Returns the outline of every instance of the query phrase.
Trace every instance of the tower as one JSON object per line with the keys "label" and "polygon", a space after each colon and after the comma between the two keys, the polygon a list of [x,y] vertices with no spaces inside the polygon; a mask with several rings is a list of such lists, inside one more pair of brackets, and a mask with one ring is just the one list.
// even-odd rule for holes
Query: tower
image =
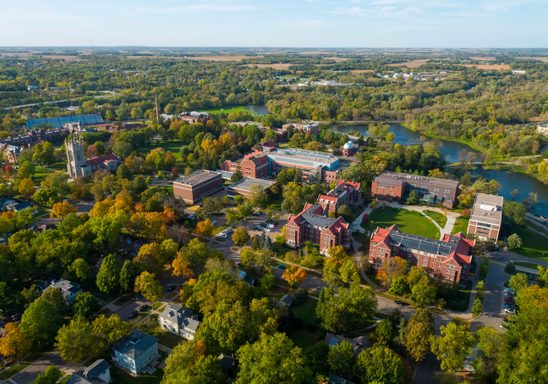
{"label": "tower", "polygon": [[67,167],[69,178],[73,179],[87,176],[91,175],[91,169],[86,163],[81,139],[78,133],[70,136],[65,140],[65,144],[67,157]]}

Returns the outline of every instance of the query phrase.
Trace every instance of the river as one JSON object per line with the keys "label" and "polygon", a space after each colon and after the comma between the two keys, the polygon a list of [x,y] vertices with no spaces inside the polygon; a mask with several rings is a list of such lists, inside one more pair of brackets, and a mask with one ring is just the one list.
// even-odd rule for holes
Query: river
{"label": "river", "polygon": [[247,109],[255,113],[260,116],[268,114],[269,112],[266,106],[262,105],[255,105],[251,104],[246,106]]}
{"label": "river", "polygon": [[[513,199],[520,201],[528,197],[530,192],[535,192],[538,196],[538,202],[534,208],[535,212],[545,217],[548,217],[548,186],[530,176],[521,173],[503,170],[486,170],[482,168],[478,168],[473,173],[473,175],[497,180],[501,186],[499,193],[506,199]],[[432,143],[444,155],[445,159],[448,163],[453,163],[461,161],[465,158],[474,161],[482,161],[484,155],[461,143],[439,139],[433,139],[399,125],[391,125],[390,130],[394,135],[394,142],[403,145],[411,145]],[[347,133],[353,130],[357,131],[364,136],[369,136],[368,127],[365,125],[356,125],[340,126],[334,125],[333,128],[338,131]],[[512,196],[513,189],[518,191],[516,195]]]}

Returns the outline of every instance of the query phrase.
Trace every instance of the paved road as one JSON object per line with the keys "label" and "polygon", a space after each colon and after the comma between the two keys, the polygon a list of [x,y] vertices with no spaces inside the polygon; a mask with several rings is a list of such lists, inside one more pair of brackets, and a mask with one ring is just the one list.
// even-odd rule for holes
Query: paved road
{"label": "paved road", "polygon": [[52,365],[56,366],[65,372],[70,374],[83,369],[86,368],[77,364],[67,363],[62,360],[57,352],[49,352],[43,354],[40,358],[36,360],[30,365],[7,380],[4,381],[5,384],[31,384],[39,374],[44,372],[47,367]]}

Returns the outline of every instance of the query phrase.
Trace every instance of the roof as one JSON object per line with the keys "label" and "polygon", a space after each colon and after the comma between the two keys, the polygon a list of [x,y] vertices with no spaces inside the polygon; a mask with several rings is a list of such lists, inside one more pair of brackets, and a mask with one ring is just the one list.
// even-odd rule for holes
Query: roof
{"label": "roof", "polygon": [[133,330],[129,336],[119,341],[111,348],[115,351],[128,357],[132,359],[136,358],[159,342],[156,337],[151,336],[146,333],[139,330]]}
{"label": "roof", "polygon": [[177,322],[180,327],[188,330],[195,333],[200,323],[197,319],[197,317],[192,310],[184,307],[180,304],[176,303],[168,303],[162,313],[159,314],[159,317],[172,322]]}
{"label": "roof", "polygon": [[267,156],[277,162],[294,164],[312,168],[323,167],[331,168],[337,165],[339,161],[339,158],[329,153],[314,151],[302,150],[304,149],[287,148],[289,149],[275,149],[268,153]]}
{"label": "roof", "polygon": [[73,374],[67,382],[67,384],[94,384],[93,382],[88,380],[82,376],[78,374]]}
{"label": "roof", "polygon": [[88,379],[92,379],[96,378],[102,374],[107,370],[110,369],[110,364],[104,359],[100,359],[98,360],[97,360],[89,366],[84,370],[84,376]]}
{"label": "roof", "polygon": [[68,292],[76,294],[77,293],[81,291],[79,284],[71,282],[71,281],[65,279],[61,279],[57,281],[52,281],[49,287],[50,288],[58,288],[62,290],[64,292]]}
{"label": "roof", "polygon": [[91,166],[95,166],[101,164],[111,161],[120,161],[120,158],[115,154],[113,153],[102,156],[97,156],[86,159],[86,164]]}
{"label": "roof", "polygon": [[63,128],[64,125],[68,123],[78,123],[82,125],[100,124],[104,122],[103,118],[97,114],[88,114],[86,115],[79,115],[63,116],[47,118],[41,118],[29,119],[26,123],[28,128],[31,129],[36,126],[41,125],[47,125],[51,126],[55,128]]}
{"label": "roof", "polygon": [[229,186],[232,189],[237,189],[245,191],[251,191],[253,186],[259,186],[263,189],[268,188],[275,184],[275,181],[257,178],[244,178]]}
{"label": "roof", "polygon": [[302,218],[311,225],[315,227],[321,227],[326,228],[334,224],[337,220],[336,218],[332,218],[318,214],[318,206],[323,212],[323,208],[317,205],[313,205],[302,213]]}
{"label": "roof", "polygon": [[496,224],[500,224],[502,220],[504,199],[502,196],[480,193],[479,192],[476,196],[471,215],[469,220],[473,220]]}
{"label": "roof", "polygon": [[373,180],[381,183],[386,184],[391,182],[396,184],[393,185],[398,185],[396,181],[400,182],[406,182],[412,185],[419,184],[426,186],[426,185],[431,184],[439,187],[452,189],[456,190],[458,186],[459,182],[456,180],[431,177],[411,174],[404,173],[390,172],[386,172],[378,176]]}
{"label": "roof", "polygon": [[213,171],[201,169],[202,170],[198,170],[187,176],[182,176],[177,179],[173,182],[187,185],[194,186],[207,181],[211,179],[215,178],[221,174],[217,171]]}

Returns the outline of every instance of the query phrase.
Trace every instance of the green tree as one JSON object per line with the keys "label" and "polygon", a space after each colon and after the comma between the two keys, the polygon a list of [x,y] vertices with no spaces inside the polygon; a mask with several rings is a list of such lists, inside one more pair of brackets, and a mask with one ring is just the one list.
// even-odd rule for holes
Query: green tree
{"label": "green tree", "polygon": [[33,380],[33,384],[54,384],[58,382],[58,381],[62,376],[62,374],[58,367],[52,366],[48,366],[45,371],[44,373],[38,375],[34,381]]}
{"label": "green tree", "polygon": [[432,351],[440,362],[442,369],[448,371],[455,371],[463,366],[466,359],[472,352],[472,347],[474,344],[474,337],[466,325],[461,325],[451,322],[446,325],[440,327],[440,336],[432,336],[430,342]]}
{"label": "green tree", "polygon": [[89,357],[94,347],[95,339],[92,326],[84,317],[77,317],[68,324],[62,327],[59,331],[56,338],[56,349],[60,352],[60,356],[67,361],[80,362]]}
{"label": "green tree", "polygon": [[110,254],[103,259],[101,266],[97,274],[96,279],[96,284],[99,290],[104,293],[109,294],[116,292],[119,288],[119,275],[121,267],[121,261],[119,257],[114,254]]}
{"label": "green tree", "polygon": [[323,327],[330,332],[337,333],[343,333],[351,330],[365,327],[374,314],[376,307],[376,299],[374,294],[370,288],[366,287],[362,287],[353,283],[350,287],[328,288],[324,288],[321,293],[316,309],[316,313],[321,320]]}
{"label": "green tree", "polygon": [[276,333],[270,336],[263,333],[258,341],[252,344],[247,344],[241,347],[236,354],[240,365],[240,369],[235,380],[235,384],[260,383],[271,383],[300,384],[308,381],[312,379],[312,373],[307,366],[305,358],[302,351],[299,347],[294,346],[293,342],[284,333]]}
{"label": "green tree", "polygon": [[135,280],[135,292],[140,293],[148,300],[154,302],[161,298],[163,294],[163,289],[160,283],[156,278],[155,274],[145,271],[143,271]]}
{"label": "green tree", "polygon": [[208,355],[205,347],[201,341],[189,341],[191,342],[180,343],[175,347],[166,359],[162,384],[177,384],[214,383],[221,382],[223,376],[220,364],[216,357],[212,355]]}
{"label": "green tree", "polygon": [[93,313],[97,312],[100,308],[100,304],[96,297],[92,293],[88,292],[80,292],[76,294],[72,307],[73,311],[76,316],[80,316],[86,318],[90,318]]}
{"label": "green tree", "polygon": [[422,361],[430,348],[430,340],[435,331],[434,322],[434,318],[431,312],[427,309],[423,308],[419,308],[411,317],[405,329],[403,343],[408,354],[417,362]]}
{"label": "green tree", "polygon": [[354,355],[353,345],[345,340],[337,344],[329,347],[329,350],[327,360],[331,372],[344,377],[348,377],[351,375],[355,360]]}
{"label": "green tree", "polygon": [[130,292],[133,288],[135,279],[137,275],[137,269],[134,263],[130,260],[125,260],[120,271],[119,278],[119,285],[122,292]]}
{"label": "green tree", "polygon": [[248,232],[245,227],[241,226],[243,227],[236,227],[232,235],[232,239],[235,245],[240,246],[241,246],[245,245],[248,241],[250,237]]}
{"label": "green tree", "polygon": [[74,275],[76,279],[82,283],[86,283],[91,275],[92,269],[90,265],[82,258],[78,258],[74,260],[68,270]]}
{"label": "green tree", "polygon": [[375,330],[375,338],[378,343],[389,345],[393,338],[392,329],[392,325],[391,321],[387,319],[382,319],[378,324]]}
{"label": "green tree", "polygon": [[418,204],[420,201],[420,196],[418,192],[414,190],[412,190],[409,194],[406,201],[407,204],[414,205]]}
{"label": "green tree", "polygon": [[517,292],[521,291],[520,290],[529,286],[528,276],[522,273],[518,273],[516,274],[511,276],[509,280],[509,286],[512,288]]}
{"label": "green tree", "polygon": [[361,383],[368,384],[376,382],[386,384],[398,384],[404,381],[404,368],[402,359],[388,347],[383,345],[374,345],[373,347],[365,349],[358,354],[357,359],[357,369]]}
{"label": "green tree", "polygon": [[512,249],[517,249],[521,248],[522,244],[522,241],[520,237],[515,233],[511,235],[507,238],[507,240],[508,248],[514,250]]}

